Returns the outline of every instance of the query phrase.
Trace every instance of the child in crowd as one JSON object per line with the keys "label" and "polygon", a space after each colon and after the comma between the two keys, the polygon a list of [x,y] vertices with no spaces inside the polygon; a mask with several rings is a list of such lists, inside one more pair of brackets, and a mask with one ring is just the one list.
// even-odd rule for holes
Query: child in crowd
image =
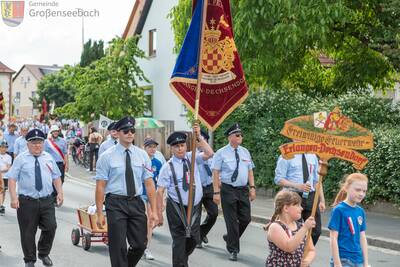
{"label": "child in crowd", "polygon": [[0,215],[3,216],[5,215],[5,208],[3,204],[5,199],[5,193],[8,188],[8,179],[3,179],[4,175],[9,169],[10,168],[12,163],[12,159],[10,155],[6,153],[8,148],[8,146],[7,141],[3,139],[3,140],[0,141],[0,175],[2,182],[3,186],[0,185],[1,188],[2,186],[2,189],[0,189]]}
{"label": "child in crowd", "polygon": [[[155,157],[157,149],[158,143],[151,138],[146,138],[144,141],[144,148],[151,160],[152,164],[152,169],[154,185],[157,186],[157,179],[162,166],[162,162]],[[148,220],[147,225],[147,237],[148,241],[147,243],[147,247],[144,253],[144,258],[148,260],[154,260],[154,256],[153,256],[148,248],[150,243],[153,232],[153,228],[157,227],[152,223],[154,222]],[[151,218],[151,214],[152,212],[150,204],[148,201],[147,195],[144,185],[143,190],[142,198],[146,205],[146,212],[147,218]]]}
{"label": "child in crowd", "polygon": [[366,228],[366,220],[365,211],[358,204],[364,199],[367,190],[368,180],[366,175],[359,173],[353,173],[347,177],[335,199],[328,227],[330,231],[330,244],[332,257],[331,262],[331,267],[364,267],[368,266],[368,260],[367,241],[365,232]]}
{"label": "child in crowd", "polygon": [[313,217],[309,217],[304,223],[298,222],[301,217],[302,210],[301,203],[301,197],[295,192],[284,190],[278,192],[275,198],[275,210],[270,223],[264,228],[267,232],[267,238],[270,250],[270,254],[266,260],[266,267],[285,267],[289,266],[294,267],[301,267],[310,266],[315,256],[315,250],[313,242],[308,242],[309,246],[307,255],[303,258],[307,232],[311,229],[315,227],[316,223]]}

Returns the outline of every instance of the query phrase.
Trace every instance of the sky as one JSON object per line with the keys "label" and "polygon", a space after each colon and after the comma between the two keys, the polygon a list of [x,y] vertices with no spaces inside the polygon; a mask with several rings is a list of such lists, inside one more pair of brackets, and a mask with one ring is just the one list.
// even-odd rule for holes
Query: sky
{"label": "sky", "polygon": [[[46,9],[53,11],[72,11],[80,8],[86,11],[93,11],[94,17],[86,17],[83,19],[84,23],[84,36],[85,42],[90,38],[93,40],[103,39],[106,43],[116,36],[121,36],[127,24],[129,17],[134,5],[135,0],[118,0],[114,1],[104,0],[50,0],[46,1],[36,0],[25,0],[25,7],[24,18],[21,24],[15,27],[7,26],[0,18],[0,61],[12,69],[17,71],[25,64],[51,65],[56,64],[60,66],[67,64],[75,64],[79,63],[82,50],[82,17],[66,17],[56,16],[47,18],[40,16],[40,12],[44,13]],[[48,7],[36,6],[39,4],[50,4],[55,2],[59,6],[46,6]]]}

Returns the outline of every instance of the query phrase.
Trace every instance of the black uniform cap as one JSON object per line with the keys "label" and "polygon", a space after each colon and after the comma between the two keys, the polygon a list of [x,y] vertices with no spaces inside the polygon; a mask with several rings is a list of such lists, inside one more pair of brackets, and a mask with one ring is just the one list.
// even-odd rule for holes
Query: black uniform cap
{"label": "black uniform cap", "polygon": [[186,143],[187,135],[185,133],[181,132],[174,132],[168,137],[167,142],[167,144],[172,146],[178,144],[182,143]]}
{"label": "black uniform cap", "polygon": [[207,132],[202,129],[201,130],[201,135],[205,140],[209,140],[210,137]]}
{"label": "black uniform cap", "polygon": [[154,144],[157,145],[159,144],[153,139],[151,138],[146,138],[144,141],[144,146],[146,147]]}
{"label": "black uniform cap", "polygon": [[124,129],[134,128],[135,124],[135,120],[134,118],[130,116],[127,116],[123,118],[116,122],[115,127],[114,125],[114,130],[120,131]]}
{"label": "black uniform cap", "polygon": [[116,122],[112,122],[112,124],[111,122],[107,128],[108,131],[115,130],[117,130],[115,128]]}
{"label": "black uniform cap", "polygon": [[25,138],[27,141],[38,140],[43,140],[47,137],[45,135],[41,130],[37,129],[33,129],[31,130],[27,133],[27,134]]}
{"label": "black uniform cap", "polygon": [[225,136],[229,136],[229,135],[237,133],[241,133],[240,125],[237,123],[234,124],[229,128],[225,131]]}

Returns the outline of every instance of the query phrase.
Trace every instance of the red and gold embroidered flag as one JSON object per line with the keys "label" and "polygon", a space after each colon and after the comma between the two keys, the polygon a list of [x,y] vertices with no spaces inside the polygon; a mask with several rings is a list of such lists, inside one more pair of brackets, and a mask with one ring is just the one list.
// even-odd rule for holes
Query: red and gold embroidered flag
{"label": "red and gold embroidered flag", "polygon": [[212,130],[216,129],[231,112],[246,99],[248,95],[248,91],[242,67],[237,49],[233,37],[233,28],[229,0],[206,0],[207,4],[206,23],[204,29],[203,40],[203,51],[199,56],[200,38],[202,19],[202,14],[203,0],[198,0],[194,2],[194,10],[191,23],[180,52],[170,81],[170,85],[175,94],[181,99],[188,109],[194,111],[198,73],[198,64],[200,55],[201,72],[202,72],[200,100],[199,107],[199,118],[208,128]]}

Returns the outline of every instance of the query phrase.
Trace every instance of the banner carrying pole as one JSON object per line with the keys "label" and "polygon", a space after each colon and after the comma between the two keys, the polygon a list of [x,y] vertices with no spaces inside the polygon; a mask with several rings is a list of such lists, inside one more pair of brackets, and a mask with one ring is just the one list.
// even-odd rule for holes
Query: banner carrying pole
{"label": "banner carrying pole", "polygon": [[[198,70],[197,81],[195,102],[194,119],[194,124],[199,122],[198,118],[200,99],[201,86],[202,76],[202,55],[204,43],[203,41],[204,37],[204,33],[206,21],[207,13],[208,0],[203,0],[202,13],[202,19],[200,35],[200,41],[199,39],[200,44],[198,54]],[[190,237],[191,222],[192,218],[192,213],[194,201],[194,173],[196,154],[196,143],[195,132],[193,131],[191,146],[192,150],[191,161],[190,178],[189,193],[188,200],[187,223],[188,228],[186,232],[186,236]]]}

